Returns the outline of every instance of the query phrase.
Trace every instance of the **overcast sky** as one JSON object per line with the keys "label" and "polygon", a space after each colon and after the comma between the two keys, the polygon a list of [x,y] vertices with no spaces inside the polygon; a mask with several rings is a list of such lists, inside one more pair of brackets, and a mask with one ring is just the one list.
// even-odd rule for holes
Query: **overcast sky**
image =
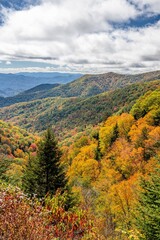
{"label": "overcast sky", "polygon": [[40,0],[0,0],[0,72],[40,71],[60,71],[67,72],[98,73],[106,72],[135,73],[143,72],[160,69],[160,0]]}

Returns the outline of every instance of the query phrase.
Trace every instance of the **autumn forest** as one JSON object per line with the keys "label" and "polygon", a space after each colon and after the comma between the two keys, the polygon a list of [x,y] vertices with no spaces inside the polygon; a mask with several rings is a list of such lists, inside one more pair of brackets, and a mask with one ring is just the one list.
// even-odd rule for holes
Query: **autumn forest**
{"label": "autumn forest", "polygon": [[24,92],[14,97],[0,99],[0,204],[0,239],[5,240],[79,240],[106,240],[156,240],[160,239],[160,167],[160,80],[160,71],[140,75],[126,76],[120,76],[112,73],[94,76],[86,75],[70,83],[45,88],[41,86]]}

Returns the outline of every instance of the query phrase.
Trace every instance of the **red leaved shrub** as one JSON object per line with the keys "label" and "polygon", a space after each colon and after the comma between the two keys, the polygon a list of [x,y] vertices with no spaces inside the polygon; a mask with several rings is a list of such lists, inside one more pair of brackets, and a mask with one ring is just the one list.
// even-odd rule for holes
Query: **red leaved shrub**
{"label": "red leaved shrub", "polygon": [[53,204],[57,201],[50,201],[44,206],[38,201],[34,199],[30,199],[23,194],[18,188],[13,190],[9,187],[0,190],[0,239],[3,240],[52,240],[54,239],[65,240],[92,239],[100,239],[95,232],[93,226],[93,221],[90,220],[90,216],[87,212],[82,210],[76,211],[65,211],[64,208]]}

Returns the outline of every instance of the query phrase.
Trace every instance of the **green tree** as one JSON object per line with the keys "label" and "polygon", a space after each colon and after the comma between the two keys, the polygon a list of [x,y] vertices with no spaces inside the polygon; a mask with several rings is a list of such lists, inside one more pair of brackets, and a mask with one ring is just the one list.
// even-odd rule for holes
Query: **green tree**
{"label": "green tree", "polygon": [[38,167],[38,158],[34,156],[30,156],[26,167],[23,175],[22,182],[22,186],[25,192],[26,192],[32,195],[35,193],[37,193],[38,187],[37,183],[38,183],[39,170]]}
{"label": "green tree", "polygon": [[137,224],[139,229],[142,234],[140,238],[140,239],[151,240],[160,240],[160,169],[157,169],[157,172],[151,175],[151,179],[147,181],[143,180],[141,185],[142,185],[143,190],[140,196],[140,204],[139,209],[138,207],[139,212],[137,220]]}
{"label": "green tree", "polygon": [[66,186],[67,181],[61,163],[60,164],[61,153],[59,149],[53,133],[51,129],[49,128],[45,133],[41,141],[39,142],[36,160],[31,159],[28,163],[28,164],[24,173],[23,183],[24,189],[25,187],[26,192],[33,194],[33,193],[37,194],[38,197],[43,197],[47,194],[53,195],[56,193],[57,189],[61,189],[64,190]]}
{"label": "green tree", "polygon": [[113,128],[112,137],[111,135],[110,144],[111,145],[115,142],[119,135],[118,126],[117,122]]}
{"label": "green tree", "polygon": [[6,158],[8,157],[4,155],[0,155],[0,180],[5,181],[7,182],[8,180],[8,178],[5,174],[7,170],[8,170],[10,166],[13,162],[13,159],[11,158]]}

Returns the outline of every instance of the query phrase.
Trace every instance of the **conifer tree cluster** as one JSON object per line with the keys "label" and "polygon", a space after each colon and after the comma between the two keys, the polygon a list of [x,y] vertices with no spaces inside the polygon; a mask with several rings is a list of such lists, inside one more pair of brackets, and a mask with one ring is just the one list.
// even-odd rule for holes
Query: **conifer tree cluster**
{"label": "conifer tree cluster", "polygon": [[58,147],[57,142],[53,133],[51,129],[49,128],[44,135],[42,139],[39,143],[38,148],[37,155],[34,159],[31,157],[26,168],[23,179],[23,186],[26,192],[30,194],[35,194],[39,197],[44,197],[46,194],[53,195],[56,193],[57,189],[61,189],[64,190],[66,186],[67,181],[66,180],[65,174],[62,167],[60,162],[61,154],[61,153]]}

